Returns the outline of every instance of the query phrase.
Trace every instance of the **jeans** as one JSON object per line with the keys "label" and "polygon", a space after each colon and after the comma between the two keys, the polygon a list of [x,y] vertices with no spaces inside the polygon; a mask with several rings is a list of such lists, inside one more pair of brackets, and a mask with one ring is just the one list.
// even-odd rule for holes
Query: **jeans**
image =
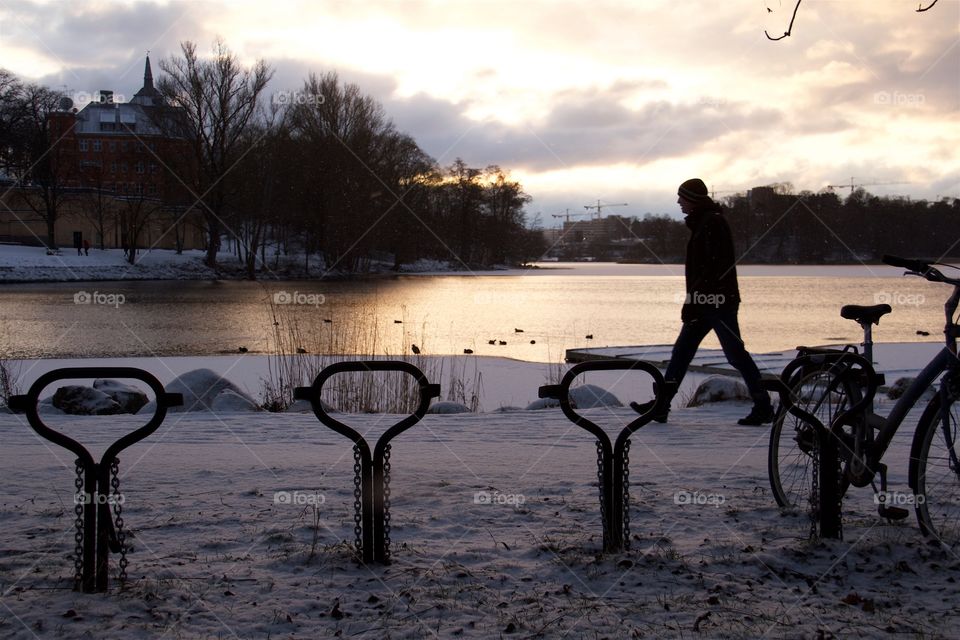
{"label": "jeans", "polygon": [[683,378],[702,341],[711,330],[715,331],[727,360],[741,375],[757,408],[770,408],[771,404],[768,394],[760,387],[761,375],[758,368],[750,355],[746,350],[740,334],[737,317],[738,307],[728,309],[716,309],[695,320],[684,322],[679,335],[673,347],[671,358],[665,373],[665,380],[679,385]]}

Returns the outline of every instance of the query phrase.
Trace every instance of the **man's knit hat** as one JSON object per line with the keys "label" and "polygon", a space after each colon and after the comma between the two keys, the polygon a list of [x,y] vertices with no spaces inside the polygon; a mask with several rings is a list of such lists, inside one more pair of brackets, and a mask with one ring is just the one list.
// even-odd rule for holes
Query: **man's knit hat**
{"label": "man's knit hat", "polygon": [[708,190],[704,182],[699,177],[687,180],[681,184],[678,190],[678,195],[692,202],[704,204],[713,203],[709,195]]}

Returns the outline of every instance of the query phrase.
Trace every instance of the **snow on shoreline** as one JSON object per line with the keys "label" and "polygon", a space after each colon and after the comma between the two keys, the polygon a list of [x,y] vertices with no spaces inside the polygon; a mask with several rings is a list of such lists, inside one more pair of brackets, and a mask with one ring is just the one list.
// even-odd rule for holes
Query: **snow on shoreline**
{"label": "snow on shoreline", "polygon": [[[11,638],[273,637],[442,638],[762,637],[785,638],[906,635],[933,638],[955,637],[958,619],[955,597],[960,557],[927,544],[913,518],[891,525],[878,518],[869,488],[852,490],[845,501],[845,541],[808,542],[805,516],[778,511],[768,488],[766,466],[767,429],[735,425],[749,405],[737,402],[673,409],[668,424],[648,424],[633,436],[630,455],[631,551],[602,555],[594,439],[554,410],[429,416],[393,442],[391,486],[392,566],[357,566],[349,551],[353,538],[353,459],[349,443],[308,414],[172,413],[156,433],[119,455],[126,527],[133,533],[128,586],[101,596],[71,592],[73,532],[73,460],[64,450],[39,439],[19,415],[0,415],[0,467],[4,483],[0,512],[0,637]],[[254,358],[113,359],[108,364],[142,366],[162,378],[206,364],[243,386],[257,375]],[[70,432],[97,453],[141,422],[135,416],[69,417]],[[544,366],[490,358],[483,382],[522,396],[543,382]],[[890,491],[905,491],[910,438],[920,412],[913,412],[889,452]],[[612,432],[637,415],[625,407],[583,411]],[[373,439],[400,417],[352,414],[349,422]],[[26,380],[63,365],[94,362],[32,361]]]}
{"label": "snow on shoreline", "polygon": [[[91,248],[89,255],[77,255],[76,249],[62,248],[59,255],[47,255],[45,248],[0,244],[0,283],[63,282],[139,280],[180,280],[243,279],[245,275],[235,255],[220,254],[218,269],[211,269],[203,264],[204,252],[192,249],[179,254],[171,250],[153,250],[141,252],[136,265],[128,265],[121,250]],[[403,265],[403,275],[444,275],[469,273],[473,275],[497,275],[522,274],[528,276],[572,275],[585,276],[682,276],[683,265],[595,263],[541,263],[530,269],[501,267],[472,270],[460,264],[433,260],[422,260],[415,263]],[[738,272],[743,276],[874,277],[896,277],[902,275],[902,270],[882,265],[739,265]],[[277,265],[271,257],[267,273],[257,274],[260,279],[289,279],[316,278],[320,268],[315,262],[312,277],[303,273],[303,256],[284,256]],[[390,264],[383,263],[374,273],[397,275]],[[348,277],[340,272],[330,272],[326,277]]]}

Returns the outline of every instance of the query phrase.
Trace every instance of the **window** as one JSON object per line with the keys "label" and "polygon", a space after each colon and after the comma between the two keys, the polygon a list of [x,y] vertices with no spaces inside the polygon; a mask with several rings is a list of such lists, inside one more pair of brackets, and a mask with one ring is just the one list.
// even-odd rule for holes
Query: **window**
{"label": "window", "polygon": [[157,173],[158,169],[158,167],[156,163],[151,162],[149,165],[149,171],[152,175],[153,174]]}
{"label": "window", "polygon": [[144,187],[143,183],[137,183],[136,186],[136,194],[141,195],[142,195],[144,191]]}
{"label": "window", "polygon": [[141,174],[145,173],[145,169],[144,162],[141,160],[136,162],[136,173]]}
{"label": "window", "polygon": [[156,183],[150,183],[148,186],[148,193],[151,195],[156,195],[158,190],[157,187]]}
{"label": "window", "polygon": [[79,151],[83,152],[87,152],[88,150],[88,141],[86,140],[80,140],[79,143]]}
{"label": "window", "polygon": [[93,151],[96,152],[100,152],[101,150],[101,142],[99,139],[95,139],[94,141],[93,139]]}
{"label": "window", "polygon": [[115,152],[116,150],[116,142],[112,140],[108,142],[108,147],[110,152]]}
{"label": "window", "polygon": [[111,161],[110,168],[110,172],[115,174],[117,171],[117,162],[114,160],[115,161]]}
{"label": "window", "polygon": [[128,164],[126,162],[122,162],[121,165],[121,173],[127,173],[128,168]]}
{"label": "window", "polygon": [[128,151],[128,142],[126,141],[121,141],[121,151],[125,153]]}

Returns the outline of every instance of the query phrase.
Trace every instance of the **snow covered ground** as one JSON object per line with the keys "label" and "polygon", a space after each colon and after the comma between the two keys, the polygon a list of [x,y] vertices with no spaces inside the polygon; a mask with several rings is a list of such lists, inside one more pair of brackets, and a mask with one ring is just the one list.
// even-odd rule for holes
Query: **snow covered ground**
{"label": "snow covered ground", "polygon": [[[98,596],[72,592],[73,461],[68,453],[36,437],[21,416],[0,415],[0,519],[0,637],[220,638],[627,637],[957,637],[956,587],[960,558],[925,541],[912,518],[893,525],[878,519],[870,489],[851,490],[845,502],[844,541],[809,542],[806,517],[778,511],[768,488],[766,466],[767,429],[735,425],[749,407],[741,402],[674,409],[667,424],[650,424],[634,435],[630,454],[632,550],[602,555],[594,440],[555,410],[429,416],[394,441],[392,460],[392,566],[360,566],[353,560],[353,462],[349,443],[307,414],[173,413],[156,433],[119,456],[126,528],[133,533],[128,585]],[[486,409],[523,402],[544,380],[543,365],[485,359],[498,390],[527,385],[508,398],[488,397]],[[56,423],[97,452],[143,420],[130,416],[56,418]],[[142,364],[165,382],[189,367],[219,366],[232,381],[255,392],[239,373],[256,361],[239,358],[112,361],[114,365]],[[919,414],[913,413],[889,453],[891,491],[905,491],[908,442]],[[374,439],[400,417],[353,414],[347,421]],[[613,432],[636,416],[627,408],[583,411]],[[626,403],[629,389],[592,377],[591,382],[609,387]],[[51,363],[24,363],[28,383]]]}
{"label": "snow covered ground", "polygon": [[[188,250],[179,255],[173,250],[156,249],[140,251],[135,266],[127,263],[121,250],[91,248],[88,255],[78,255],[76,249],[65,247],[57,254],[49,255],[44,247],[34,247],[0,244],[0,282],[50,282],[140,280],[197,280],[223,278],[242,278],[246,276],[235,254],[224,252],[219,253],[217,270],[206,267],[203,263],[205,252],[198,250]],[[303,254],[276,257],[268,250],[268,269],[257,275],[262,279],[295,279],[305,277]],[[404,266],[404,273],[448,273],[452,267],[446,262],[434,260],[424,260]],[[322,270],[322,263],[314,256],[310,265],[312,277],[316,277]],[[390,271],[392,264],[379,263],[371,267],[375,270]],[[332,274],[341,275],[334,268]]]}

